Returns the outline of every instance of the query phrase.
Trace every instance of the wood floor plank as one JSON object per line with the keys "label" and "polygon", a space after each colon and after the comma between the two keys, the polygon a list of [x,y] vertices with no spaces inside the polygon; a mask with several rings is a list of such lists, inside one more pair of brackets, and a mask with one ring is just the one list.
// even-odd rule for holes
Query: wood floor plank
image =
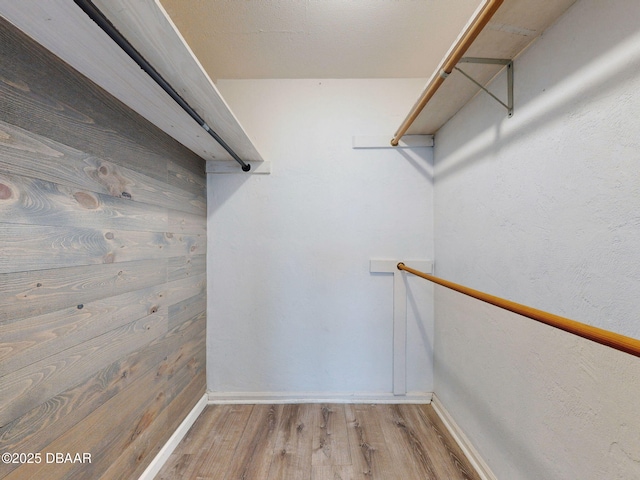
{"label": "wood floor plank", "polygon": [[[228,469],[237,446],[243,433],[252,410],[252,405],[209,405],[197,420],[175,453],[180,454],[186,453],[190,455],[189,464],[183,467],[173,465],[174,461],[183,461],[179,457],[167,463],[159,473],[155,480],[167,480],[177,478],[213,478],[220,479],[224,478]],[[182,468],[182,477],[172,476],[171,472],[178,468]]]}
{"label": "wood floor plank", "polygon": [[396,462],[396,479],[411,479],[438,480],[430,464],[429,457],[415,431],[409,426],[396,405],[378,405],[377,409],[380,415],[380,424],[385,436],[387,445],[393,459],[404,459],[404,462]]}
{"label": "wood floor plank", "polygon": [[346,405],[345,409],[351,453],[354,467],[352,472],[355,477],[364,480],[388,480],[394,478],[396,468],[387,446],[385,437],[379,422],[377,405]]}
{"label": "wood floor plank", "polygon": [[312,466],[312,471],[311,480],[359,480],[369,478],[362,474],[356,466],[352,465],[321,465],[319,466]]}
{"label": "wood floor plank", "polygon": [[438,455],[437,464],[442,466],[445,471],[441,474],[451,479],[468,480],[479,480],[481,478],[469,462],[464,453],[435,411],[431,405],[420,405],[406,413],[416,416],[426,426],[425,437],[433,439],[434,449],[434,455]]}
{"label": "wood floor plank", "polygon": [[346,424],[344,404],[319,404],[314,407],[314,420],[312,465],[351,465],[352,463]]}
{"label": "wood floor plank", "polygon": [[282,410],[282,405],[255,405],[246,427],[238,445],[227,474],[224,480],[263,479],[267,478],[271,464],[277,435],[277,428]]}
{"label": "wood floor plank", "polygon": [[169,458],[167,462],[160,472],[156,475],[155,480],[171,480],[192,478],[188,476],[188,468],[194,464],[194,455],[189,453],[178,453],[174,452]]}
{"label": "wood floor plank", "polygon": [[226,405],[208,405],[202,412],[182,440],[179,446],[175,451],[184,454],[195,455],[209,447],[213,436],[219,433],[215,431],[219,428],[220,419],[231,409]]}
{"label": "wood floor plank", "polygon": [[[237,405],[211,406],[206,409],[158,475],[155,480],[218,480],[222,479],[307,480],[476,480],[480,479],[448,433],[433,410],[430,405],[376,405],[292,404],[288,405]],[[352,463],[337,465],[312,465],[314,443],[319,435],[307,428],[307,422],[311,422],[314,430],[325,423],[332,428],[340,410],[344,415]],[[271,458],[268,478],[263,475],[269,451]],[[454,452],[450,456],[441,452]],[[441,442],[447,445],[435,445]]]}
{"label": "wood floor plank", "polygon": [[309,480],[311,476],[311,458],[313,443],[313,409],[311,405],[297,404],[291,404],[283,407],[278,428],[278,434],[268,480]]}
{"label": "wood floor plank", "polygon": [[155,480],[173,480],[178,478],[191,479],[224,479],[238,445],[246,427],[253,408],[251,405],[211,405],[206,407],[175,451],[173,455],[158,474]]}
{"label": "wood floor plank", "polygon": [[410,405],[397,405],[395,409],[398,415],[398,421],[403,423],[404,426],[399,425],[406,436],[412,443],[414,451],[427,471],[432,472],[435,478],[448,478],[452,480],[465,480],[459,469],[451,466],[448,461],[448,452],[436,436],[432,435],[427,426],[418,413],[417,407]]}
{"label": "wood floor plank", "polygon": [[247,425],[253,409],[252,405],[226,405],[218,407],[223,413],[210,426],[207,436],[198,453],[192,470],[189,471],[190,475],[183,478],[191,478],[220,480],[225,478],[241,438]]}

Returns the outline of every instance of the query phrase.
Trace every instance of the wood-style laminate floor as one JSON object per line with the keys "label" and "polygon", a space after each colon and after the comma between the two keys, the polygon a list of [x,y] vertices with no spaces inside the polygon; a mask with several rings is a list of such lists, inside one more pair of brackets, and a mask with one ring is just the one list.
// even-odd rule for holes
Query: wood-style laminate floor
{"label": "wood-style laminate floor", "polygon": [[481,480],[430,405],[397,405],[287,404],[283,405],[211,405],[206,408],[156,477],[156,480],[358,480]]}

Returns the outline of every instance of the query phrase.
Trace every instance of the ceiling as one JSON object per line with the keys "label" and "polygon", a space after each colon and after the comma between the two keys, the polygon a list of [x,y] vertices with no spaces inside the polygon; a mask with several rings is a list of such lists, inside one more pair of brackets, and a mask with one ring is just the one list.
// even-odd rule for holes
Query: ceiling
{"label": "ceiling", "polygon": [[161,0],[162,4],[210,76],[215,79],[307,78],[398,78],[429,77],[482,0]]}

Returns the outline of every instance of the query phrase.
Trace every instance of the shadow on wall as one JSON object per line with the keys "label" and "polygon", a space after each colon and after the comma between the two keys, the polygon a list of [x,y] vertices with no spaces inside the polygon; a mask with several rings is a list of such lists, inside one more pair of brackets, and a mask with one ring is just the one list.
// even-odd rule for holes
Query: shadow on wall
{"label": "shadow on wall", "polygon": [[[233,174],[207,174],[208,179],[211,178],[207,183],[209,189],[212,185],[212,191],[210,194],[213,198],[213,202],[208,202],[208,216],[224,205],[245,183],[251,179],[254,175],[249,172],[244,172]],[[259,178],[264,175],[258,175]]]}
{"label": "shadow on wall", "polygon": [[[406,287],[408,308],[407,312],[412,313],[420,335],[421,343],[424,347],[428,358],[433,358],[434,351],[433,350],[434,340],[426,329],[425,325],[429,322],[420,314],[423,309],[420,308],[416,296],[411,287],[410,283],[405,276]],[[433,302],[433,291],[431,288],[430,297],[431,302]]]}
{"label": "shadow on wall", "polygon": [[[606,359],[599,369],[587,352],[593,347],[579,344],[588,340],[576,339],[576,345],[563,355],[565,362],[559,362],[555,356],[527,352],[527,362],[521,362],[514,375],[520,378],[520,383],[527,383],[532,376],[526,377],[530,371],[540,374],[542,369],[554,370],[549,376],[548,388],[536,391],[527,399],[517,387],[513,391],[507,378],[503,378],[503,388],[488,387],[491,397],[476,393],[476,388],[454,370],[436,360],[436,394],[453,416],[465,426],[464,430],[485,432],[483,437],[470,439],[490,468],[507,465],[512,471],[493,471],[498,478],[543,479],[572,478],[638,478],[637,417],[636,412],[637,384],[625,384],[625,380],[635,380],[640,369],[639,359],[629,356],[629,362],[619,362],[622,352],[604,352]],[[528,424],[536,425],[536,431],[531,431],[520,422],[513,422],[513,412],[509,407],[520,411],[520,417],[526,417]],[[450,409],[451,394],[465,407],[466,412]],[[570,376],[579,371],[569,386],[558,383],[558,377]],[[446,395],[442,394],[439,378],[446,378]],[[515,369],[514,365],[503,365],[503,369]],[[593,344],[594,348],[609,349],[603,346]],[[511,427],[505,417],[511,417]],[[566,335],[557,330],[557,335]]]}
{"label": "shadow on wall", "polygon": [[[268,180],[274,173],[270,175],[254,175],[249,172],[247,173],[242,172],[234,174],[207,174],[208,177],[211,176],[213,189],[212,194],[213,202],[209,202],[208,207],[208,214],[210,215],[226,204],[244,184],[254,177],[253,181],[259,182],[264,180]],[[433,185],[434,180],[432,155],[429,153],[432,147],[425,147],[406,150],[399,148],[394,151],[398,156],[403,157],[429,184]],[[370,150],[364,149],[360,151],[366,155],[370,155]],[[253,207],[264,204],[256,201],[253,205]]]}
{"label": "shadow on wall", "polygon": [[640,359],[486,304],[436,286],[440,290],[438,339],[435,362],[435,393],[465,432],[474,432],[470,439],[498,478],[521,479],[569,479],[640,478],[638,413],[637,398],[640,391]]}
{"label": "shadow on wall", "polygon": [[[509,459],[518,458],[520,468],[525,464],[527,472],[535,472],[535,478],[544,479],[555,479],[555,473],[537,457],[531,446],[525,442],[523,438],[527,433],[524,429],[516,430],[508,429],[491,407],[489,403],[481,401],[478,396],[473,396],[473,389],[463,382],[460,376],[446,365],[437,364],[436,369],[438,376],[446,377],[449,392],[456,392],[456,397],[465,399],[465,405],[472,405],[468,413],[473,416],[473,422],[480,425],[483,432],[487,432],[487,436],[491,438],[490,444],[508,446],[508,452],[504,452],[504,457]],[[493,468],[492,456],[483,450],[484,439],[470,439],[489,467]],[[436,394],[443,403],[445,408],[449,408],[446,399],[442,399],[436,386]],[[459,418],[460,414],[456,412],[453,418]],[[501,464],[503,459],[498,460]],[[498,473],[497,478],[501,478]]]}
{"label": "shadow on wall", "polygon": [[421,149],[409,149],[411,150],[398,149],[397,152],[406,159],[408,163],[412,165],[421,176],[431,184],[433,185],[434,182],[433,167],[432,163],[425,159],[430,157],[427,155],[421,155]]}
{"label": "shadow on wall", "polygon": [[[617,45],[580,69],[573,72],[555,71],[554,78],[561,78],[554,86],[522,104],[518,104],[517,92],[518,86],[518,63],[514,66],[515,74],[516,102],[514,116],[510,119],[505,116],[502,111],[496,108],[493,129],[477,123],[473,126],[464,125],[469,139],[460,150],[451,152],[448,156],[454,159],[449,166],[440,165],[436,173],[438,181],[455,173],[488,154],[506,146],[508,142],[516,140],[519,136],[532,132],[553,122],[573,103],[578,103],[587,99],[605,96],[613,90],[619,88],[621,83],[630,81],[640,76],[640,34],[636,34]],[[505,77],[503,72],[492,86],[501,88]]]}

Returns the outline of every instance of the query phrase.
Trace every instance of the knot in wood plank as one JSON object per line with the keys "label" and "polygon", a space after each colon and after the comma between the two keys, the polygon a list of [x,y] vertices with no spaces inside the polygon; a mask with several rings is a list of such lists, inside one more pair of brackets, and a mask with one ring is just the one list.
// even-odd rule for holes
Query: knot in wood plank
{"label": "knot in wood plank", "polygon": [[6,200],[12,198],[13,194],[13,192],[11,188],[7,185],[2,183],[0,183],[0,200]]}

